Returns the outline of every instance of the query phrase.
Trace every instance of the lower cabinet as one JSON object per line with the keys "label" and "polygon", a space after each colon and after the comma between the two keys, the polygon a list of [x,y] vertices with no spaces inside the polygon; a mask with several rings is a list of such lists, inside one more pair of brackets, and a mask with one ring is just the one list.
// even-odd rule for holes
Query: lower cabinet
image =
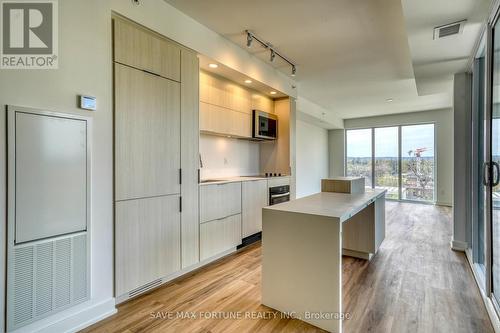
{"label": "lower cabinet", "polygon": [[248,181],[242,182],[242,237],[244,238],[262,231],[262,208],[268,206],[268,193],[267,180],[259,180],[255,181]]}
{"label": "lower cabinet", "polygon": [[115,275],[116,281],[116,295],[131,293],[136,289],[179,270],[181,265],[180,246],[180,226],[179,195],[166,196],[116,202],[115,210],[115,231],[116,249],[115,253],[116,267]]}
{"label": "lower cabinet", "polygon": [[203,260],[214,256],[228,250],[234,248],[241,243],[241,214],[238,214],[210,221],[200,224],[200,259]]}

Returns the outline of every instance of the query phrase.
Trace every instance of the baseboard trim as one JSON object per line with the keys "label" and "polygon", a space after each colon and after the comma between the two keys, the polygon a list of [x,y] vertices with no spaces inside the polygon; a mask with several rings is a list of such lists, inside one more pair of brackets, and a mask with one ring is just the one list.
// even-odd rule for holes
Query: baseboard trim
{"label": "baseboard trim", "polygon": [[90,301],[76,306],[55,314],[51,316],[22,327],[10,333],[26,333],[30,332],[45,333],[60,332],[69,333],[76,332],[87,327],[116,313],[115,300],[114,298],[110,298],[98,303]]}
{"label": "baseboard trim", "polygon": [[353,257],[370,261],[373,257],[374,254],[370,253],[361,252],[353,250],[346,249],[342,249],[342,255],[346,256]]}
{"label": "baseboard trim", "polygon": [[453,240],[450,243],[452,250],[456,251],[465,252],[468,247],[468,244],[465,242]]}

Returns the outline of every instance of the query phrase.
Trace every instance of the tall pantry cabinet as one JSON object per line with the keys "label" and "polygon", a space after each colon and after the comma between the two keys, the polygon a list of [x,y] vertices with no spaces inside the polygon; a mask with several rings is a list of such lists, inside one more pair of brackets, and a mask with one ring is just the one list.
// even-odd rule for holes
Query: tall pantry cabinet
{"label": "tall pantry cabinet", "polygon": [[113,18],[114,80],[114,109],[115,259],[115,292],[118,302],[125,300],[159,285],[183,269],[197,263],[199,259],[198,184],[198,146],[199,142],[198,103],[199,67],[196,53],[139,26],[120,18]]}

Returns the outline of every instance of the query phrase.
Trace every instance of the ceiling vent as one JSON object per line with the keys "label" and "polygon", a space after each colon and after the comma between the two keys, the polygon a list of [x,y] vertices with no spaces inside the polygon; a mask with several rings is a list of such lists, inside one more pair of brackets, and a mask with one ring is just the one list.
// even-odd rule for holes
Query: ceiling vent
{"label": "ceiling vent", "polygon": [[463,31],[464,25],[465,27],[466,20],[462,20],[462,21],[452,23],[434,28],[434,40],[454,35],[461,34]]}

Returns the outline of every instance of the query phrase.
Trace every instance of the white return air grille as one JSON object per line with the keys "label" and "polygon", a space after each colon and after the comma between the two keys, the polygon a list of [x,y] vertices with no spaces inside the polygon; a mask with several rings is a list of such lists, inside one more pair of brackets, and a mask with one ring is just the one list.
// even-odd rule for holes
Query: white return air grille
{"label": "white return air grille", "polygon": [[462,20],[462,21],[452,23],[441,26],[434,28],[434,40],[435,40],[462,33],[465,25],[466,24],[466,20]]}
{"label": "white return air grille", "polygon": [[59,238],[47,240],[25,245],[14,246],[10,254],[11,258],[8,280],[8,332],[25,325],[86,300],[89,298],[89,268],[87,242],[87,232]]}

